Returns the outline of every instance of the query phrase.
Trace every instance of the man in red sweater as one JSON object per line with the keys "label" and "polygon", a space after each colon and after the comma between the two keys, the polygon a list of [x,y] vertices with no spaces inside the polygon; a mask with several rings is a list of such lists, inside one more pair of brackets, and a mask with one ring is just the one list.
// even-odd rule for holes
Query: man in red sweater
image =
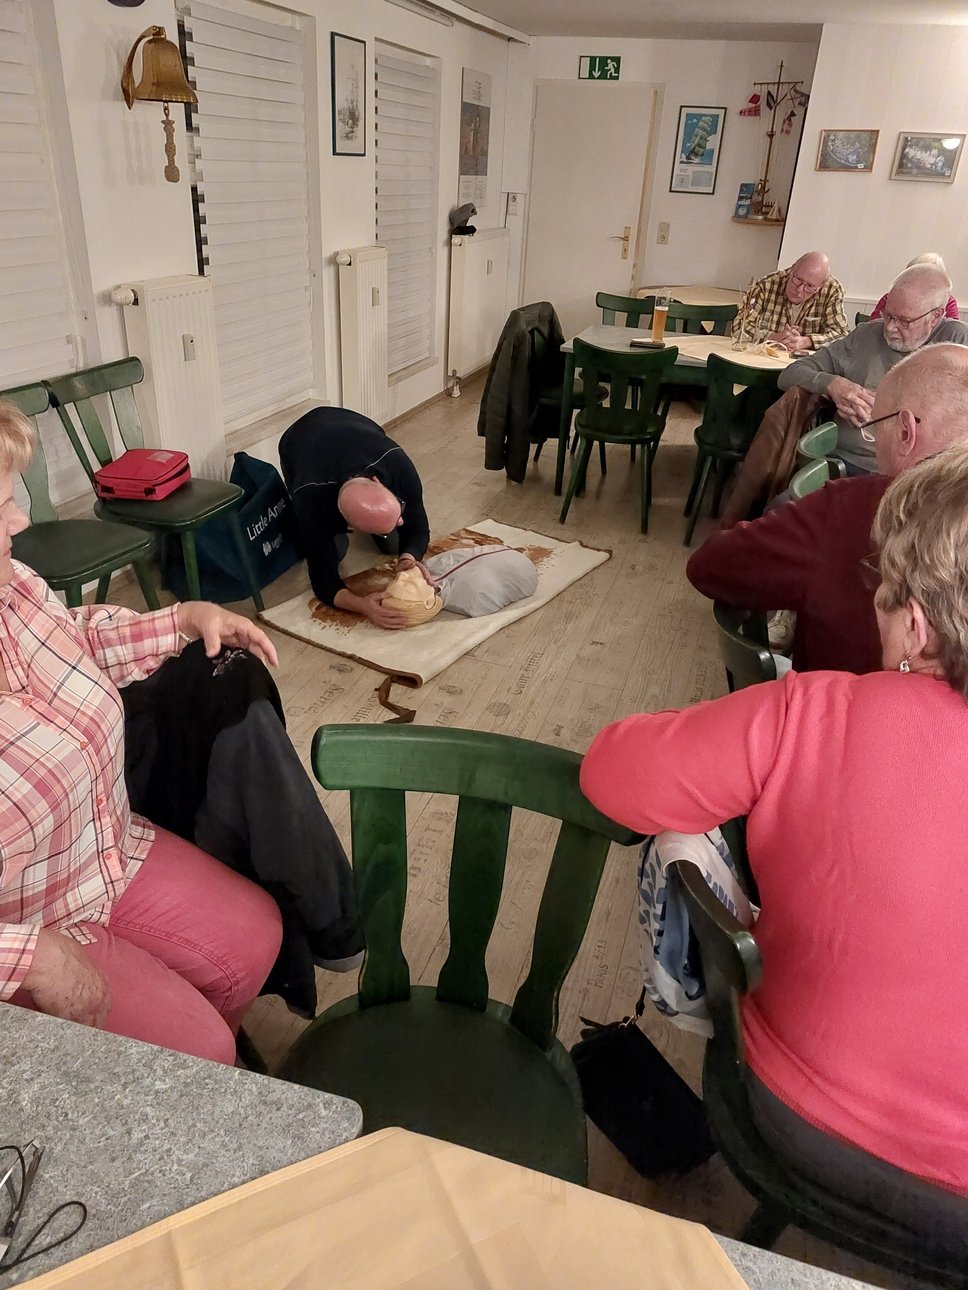
{"label": "man in red sweater", "polygon": [[834,481],[798,502],[786,504],[757,519],[712,535],[689,560],[686,573],[693,585],[707,597],[757,612],[787,608],[797,613],[792,662],[796,671],[839,670],[864,673],[881,668],[881,648],[873,604],[874,586],[860,562],[873,551],[870,533],[877,507],[892,477],[968,435],[968,345],[940,344],[917,350],[888,372],[877,387],[871,422],[879,473]]}

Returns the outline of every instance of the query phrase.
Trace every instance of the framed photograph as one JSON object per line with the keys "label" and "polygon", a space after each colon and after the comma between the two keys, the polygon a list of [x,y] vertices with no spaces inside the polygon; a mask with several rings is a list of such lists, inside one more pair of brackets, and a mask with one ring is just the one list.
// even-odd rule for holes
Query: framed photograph
{"label": "framed photograph", "polygon": [[670,192],[712,195],[715,190],[726,107],[680,106],[675,149],[670,182]]}
{"label": "framed photograph", "polygon": [[366,41],[337,33],[331,31],[332,150],[334,155],[366,156]]}
{"label": "framed photograph", "polygon": [[900,133],[898,139],[890,179],[921,181],[951,184],[954,180],[965,139],[965,134],[934,133],[930,134]]}
{"label": "framed photograph", "polygon": [[837,172],[870,173],[873,168],[879,130],[854,130],[826,129],[821,131],[816,164],[816,171]]}

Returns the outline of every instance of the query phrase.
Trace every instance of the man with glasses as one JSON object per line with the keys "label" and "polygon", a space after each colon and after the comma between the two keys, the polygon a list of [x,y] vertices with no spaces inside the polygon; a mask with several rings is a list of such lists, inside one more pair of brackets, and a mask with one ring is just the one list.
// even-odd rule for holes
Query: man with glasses
{"label": "man with glasses", "polygon": [[864,564],[872,555],[870,532],[877,507],[893,477],[968,436],[968,348],[959,344],[930,345],[900,359],[879,383],[864,434],[871,437],[879,473],[834,481],[804,498],[776,508],[758,519],[715,534],[689,559],[687,578],[704,596],[758,612],[787,608],[796,614],[792,664],[796,670],[844,670],[862,673],[881,668],[881,648],[873,604],[875,584]]}
{"label": "man with glasses", "polygon": [[821,252],[812,251],[803,255],[788,269],[771,273],[750,286],[745,294],[743,311],[730,325],[729,333],[738,332],[742,321],[747,335],[752,331],[765,334],[768,340],[783,344],[792,353],[801,353],[819,348],[848,333],[848,325],[843,310],[844,290],[840,282],[830,276],[829,258]]}
{"label": "man with glasses", "polygon": [[963,323],[944,317],[951,285],[946,273],[932,265],[920,264],[902,271],[890,289],[882,317],[859,326],[854,331],[813,354],[800,359],[781,373],[778,384],[781,391],[797,387],[823,396],[834,404],[839,428],[838,453],[847,466],[848,474],[871,473],[878,469],[873,446],[862,436],[859,426],[871,419],[875,393],[883,377],[900,359],[930,343],[951,342],[968,345],[968,329]]}
{"label": "man with glasses", "polygon": [[409,626],[406,615],[382,605],[383,592],[360,596],[350,590],[340,577],[339,566],[347,551],[349,530],[372,535],[379,550],[398,556],[397,572],[416,565],[426,551],[430,537],[419,475],[406,453],[372,420],[348,409],[323,407],[310,410],[286,431],[279,443],[280,464],[290,495],[313,591],[325,604],[365,616],[377,626],[394,629]]}

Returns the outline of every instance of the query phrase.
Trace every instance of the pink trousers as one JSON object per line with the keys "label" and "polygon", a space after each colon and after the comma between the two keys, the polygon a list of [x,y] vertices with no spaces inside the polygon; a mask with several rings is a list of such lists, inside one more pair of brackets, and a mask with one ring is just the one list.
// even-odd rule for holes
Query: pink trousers
{"label": "pink trousers", "polygon": [[[178,836],[156,828],[156,838],[144,862],[113,909],[107,926],[85,924],[96,942],[81,947],[108,979],[112,997],[111,1009],[100,1029],[230,1065],[235,1061],[235,1034],[244,1014],[257,995],[276,958],[281,940],[281,922],[277,904],[260,888]],[[14,996],[12,1003],[29,1003],[29,996]]]}

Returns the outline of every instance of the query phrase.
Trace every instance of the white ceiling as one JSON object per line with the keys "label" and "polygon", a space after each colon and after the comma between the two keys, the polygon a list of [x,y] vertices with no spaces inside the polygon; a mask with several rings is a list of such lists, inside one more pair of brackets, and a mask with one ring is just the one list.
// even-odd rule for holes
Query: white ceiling
{"label": "white ceiling", "polygon": [[816,40],[824,22],[968,25],[968,4],[963,0],[673,0],[597,0],[596,4],[585,0],[461,0],[466,7],[527,34],[546,36],[674,38],[756,40]]}

